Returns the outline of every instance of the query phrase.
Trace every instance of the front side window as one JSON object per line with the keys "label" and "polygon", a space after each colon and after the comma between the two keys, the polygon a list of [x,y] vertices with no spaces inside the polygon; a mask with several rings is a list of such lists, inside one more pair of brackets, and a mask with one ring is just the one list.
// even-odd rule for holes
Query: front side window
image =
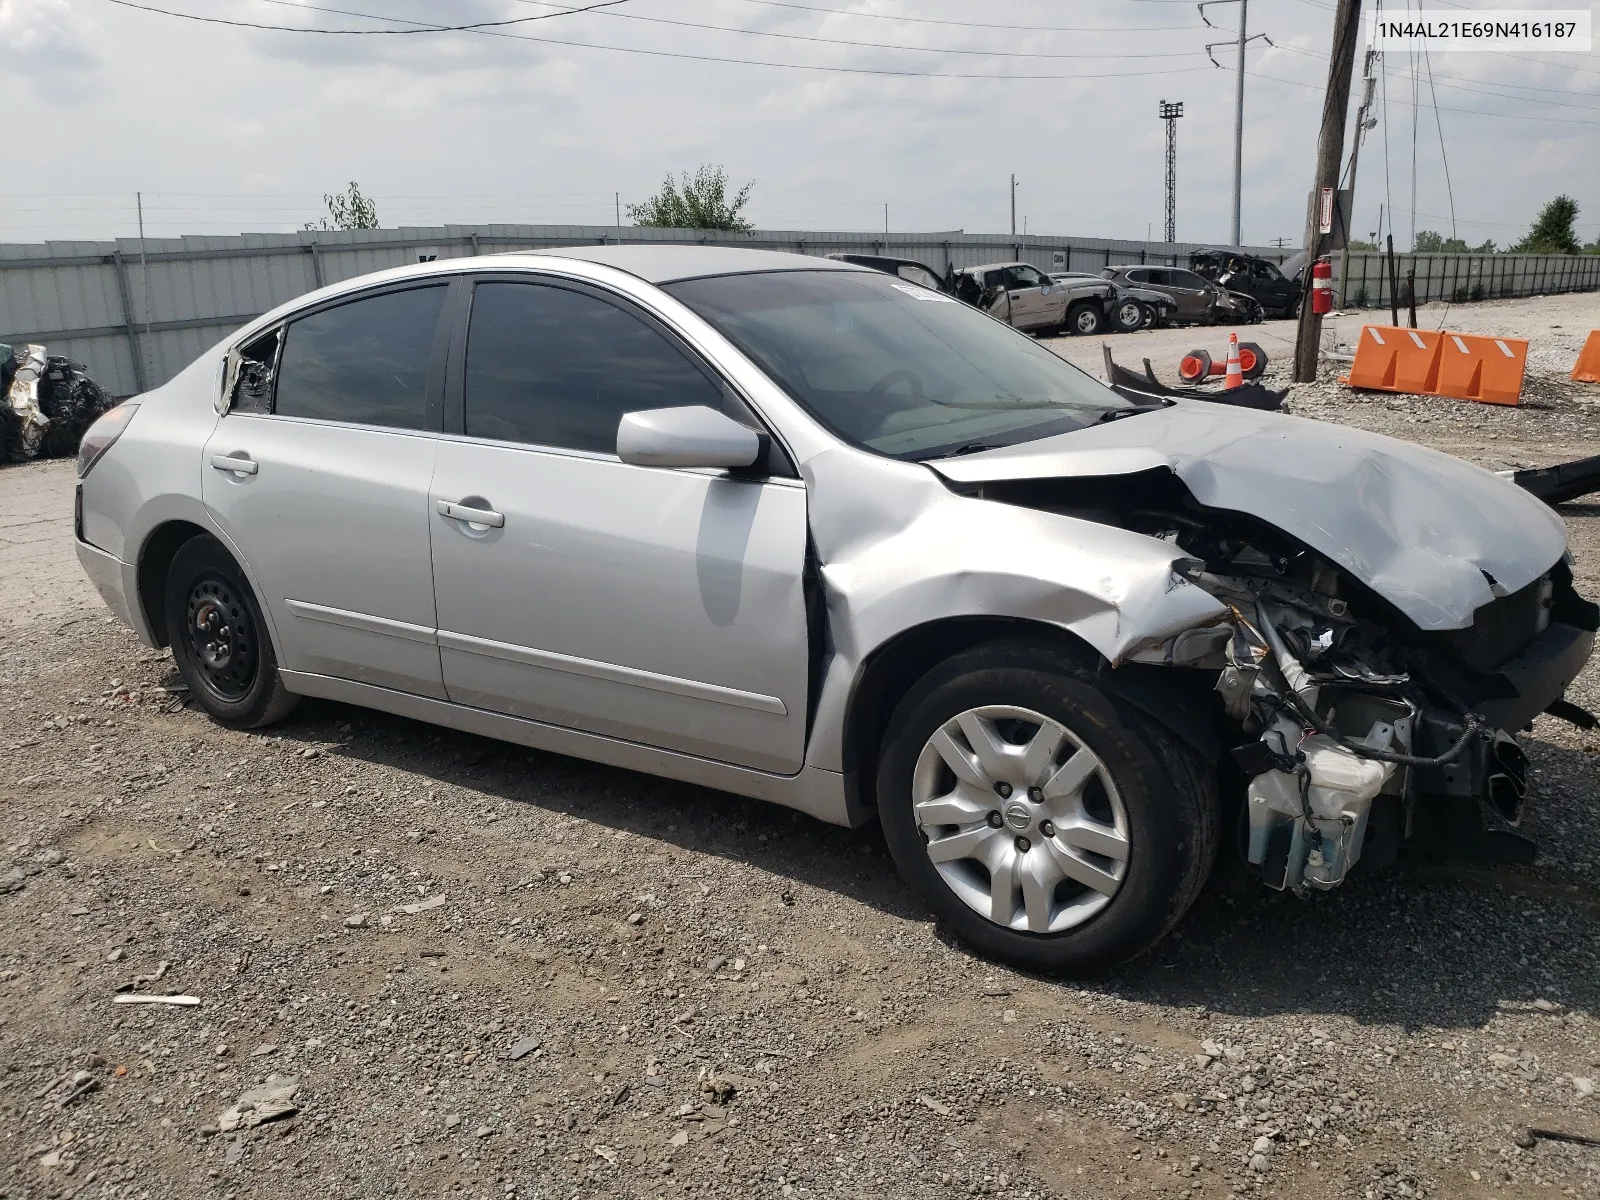
{"label": "front side window", "polygon": [[846,441],[884,455],[915,460],[1021,442],[1083,428],[1130,403],[1031,339],[947,296],[911,288],[888,277],[841,271],[783,271],[682,281],[664,287],[722,331],[820,421]]}
{"label": "front side window", "polygon": [[1253,264],[1253,273],[1262,281],[1272,283],[1282,281],[1282,275],[1273,264],[1263,261],[1259,261]]}
{"label": "front side window", "polygon": [[1011,279],[1011,286],[1023,288],[1040,287],[1047,282],[1039,271],[1031,266],[1025,265],[1020,265],[1007,269]]}
{"label": "front side window", "polygon": [[410,429],[427,427],[427,374],[437,326],[448,288],[443,284],[365,297],[300,318],[287,325],[278,373],[274,411],[281,415]]}
{"label": "front side window", "polygon": [[614,455],[620,418],[627,412],[694,405],[723,408],[722,391],[662,334],[626,310],[587,294],[542,284],[486,282],[475,286],[466,356],[465,433],[469,436]]}
{"label": "front side window", "polygon": [[1206,281],[1196,274],[1185,270],[1174,270],[1170,272],[1172,279],[1172,285],[1193,290],[1203,290],[1208,286]]}

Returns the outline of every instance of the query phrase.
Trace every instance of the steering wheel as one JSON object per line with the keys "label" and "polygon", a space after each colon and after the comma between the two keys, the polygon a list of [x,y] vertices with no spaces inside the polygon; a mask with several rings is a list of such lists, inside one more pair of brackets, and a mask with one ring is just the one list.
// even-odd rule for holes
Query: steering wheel
{"label": "steering wheel", "polygon": [[893,370],[885,374],[870,387],[869,392],[874,395],[885,395],[895,384],[904,383],[911,385],[913,395],[918,398],[925,398],[925,391],[920,377],[910,370],[901,368]]}

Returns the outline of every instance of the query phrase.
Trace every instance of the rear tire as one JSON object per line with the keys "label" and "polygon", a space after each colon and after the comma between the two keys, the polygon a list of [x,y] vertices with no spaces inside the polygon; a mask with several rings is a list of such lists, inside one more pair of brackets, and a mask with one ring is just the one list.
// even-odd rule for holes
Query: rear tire
{"label": "rear tire", "polygon": [[1082,335],[1094,335],[1102,332],[1105,327],[1105,317],[1097,305],[1087,302],[1080,302],[1069,309],[1064,327],[1068,333]]}
{"label": "rear tire", "polygon": [[175,663],[190,691],[190,697],[220,725],[241,730],[260,728],[280,720],[291,711],[299,699],[282,684],[276,658],[258,602],[237,563],[216,539],[202,534],[184,543],[175,554],[167,575],[164,597],[166,626]]}
{"label": "rear tire", "polygon": [[979,953],[1019,968],[1064,974],[1094,973],[1134,958],[1157,944],[1191,906],[1212,867],[1218,845],[1219,811],[1214,770],[1162,727],[1117,703],[1095,686],[1093,668],[1065,649],[1026,639],[982,645],[940,664],[913,686],[890,719],[878,768],[878,804],[886,842],[903,878],[960,939]]}

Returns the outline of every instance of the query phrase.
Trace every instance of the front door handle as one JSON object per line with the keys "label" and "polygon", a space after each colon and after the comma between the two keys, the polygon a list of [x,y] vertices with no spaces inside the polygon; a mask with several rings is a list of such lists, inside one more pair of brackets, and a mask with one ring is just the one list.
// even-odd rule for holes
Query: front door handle
{"label": "front door handle", "polygon": [[215,469],[241,475],[255,475],[259,469],[259,463],[242,454],[237,456],[216,454],[211,456],[210,465]]}
{"label": "front door handle", "polygon": [[505,518],[502,513],[490,509],[469,507],[443,500],[439,500],[436,507],[439,514],[450,519],[495,528],[504,528]]}

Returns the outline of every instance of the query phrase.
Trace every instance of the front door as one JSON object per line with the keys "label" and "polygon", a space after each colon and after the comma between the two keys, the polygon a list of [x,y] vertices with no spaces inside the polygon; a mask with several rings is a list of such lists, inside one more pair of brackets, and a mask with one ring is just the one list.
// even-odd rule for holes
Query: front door
{"label": "front door", "polygon": [[1024,263],[1005,268],[1005,282],[1010,300],[1012,316],[1011,323],[1019,329],[1031,329],[1061,322],[1064,318],[1060,298],[1046,277],[1034,268]]}
{"label": "front door", "polygon": [[575,286],[484,279],[474,289],[465,355],[450,390],[461,398],[460,433],[441,442],[429,504],[442,675],[451,701],[769,771],[793,773],[803,760],[808,674],[806,615],[802,584],[807,538],[805,492],[798,479],[630,466],[615,457],[617,423],[624,412],[685,405],[739,406],[667,332],[619,299]]}
{"label": "front door", "polygon": [[259,367],[232,410],[220,420],[205,450],[202,497],[218,525],[242,556],[278,631],[280,664],[285,670],[321,674],[443,698],[435,629],[427,501],[436,445],[430,417],[430,363],[436,363],[434,389],[442,394],[443,354],[435,346],[447,285],[433,285],[360,297],[307,315],[254,343]]}

